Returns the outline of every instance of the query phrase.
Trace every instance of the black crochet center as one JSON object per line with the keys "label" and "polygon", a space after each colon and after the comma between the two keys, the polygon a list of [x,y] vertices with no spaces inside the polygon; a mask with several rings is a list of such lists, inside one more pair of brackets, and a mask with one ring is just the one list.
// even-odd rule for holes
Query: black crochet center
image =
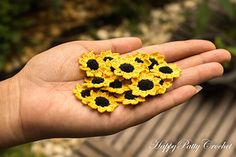
{"label": "black crochet center", "polygon": [[102,93],[110,92],[107,90],[102,90],[104,89],[100,90]]}
{"label": "black crochet center", "polygon": [[131,100],[137,98],[135,97],[138,97],[133,95],[131,90],[126,92],[125,93],[125,99],[127,99]]}
{"label": "black crochet center", "polygon": [[104,82],[104,78],[99,77],[95,77],[94,79],[93,77],[92,83],[95,84],[99,84]]}
{"label": "black crochet center", "polygon": [[104,107],[109,106],[109,100],[104,97],[100,97],[102,96],[98,97],[95,99],[95,101],[97,106],[99,106]]}
{"label": "black crochet center", "polygon": [[173,71],[171,68],[167,66],[162,66],[164,67],[160,67],[159,70],[160,72],[168,74],[171,74]]}
{"label": "black crochet center", "polygon": [[87,66],[88,67],[92,70],[96,70],[100,67],[99,66],[98,62],[94,59],[90,59],[89,61],[88,59]]}
{"label": "black crochet center", "polygon": [[115,82],[110,83],[110,85],[109,86],[113,88],[122,88],[122,82],[118,80],[113,81]]}
{"label": "black crochet center", "polygon": [[115,68],[111,66],[110,69],[113,73],[115,69]]}
{"label": "black crochet center", "polygon": [[152,89],[154,87],[154,83],[150,80],[148,79],[144,79],[140,81],[139,80],[138,86],[140,90],[145,91]]}
{"label": "black crochet center", "polygon": [[119,68],[123,71],[127,73],[130,73],[134,71],[134,66],[128,63],[123,63],[125,64],[121,64]]}
{"label": "black crochet center", "polygon": [[151,61],[151,65],[147,68],[151,69],[149,70],[153,69],[154,65],[159,65],[158,61],[156,59],[152,58],[148,59]]}
{"label": "black crochet center", "polygon": [[139,63],[144,63],[140,58],[136,57],[135,61]]}
{"label": "black crochet center", "polygon": [[82,91],[81,90],[81,94],[83,98],[90,96],[90,90],[86,89]]}
{"label": "black crochet center", "polygon": [[164,80],[162,80],[159,82],[161,86],[162,85],[164,84]]}
{"label": "black crochet center", "polygon": [[113,60],[113,58],[109,56],[108,57],[104,57],[103,60],[103,61],[112,60]]}

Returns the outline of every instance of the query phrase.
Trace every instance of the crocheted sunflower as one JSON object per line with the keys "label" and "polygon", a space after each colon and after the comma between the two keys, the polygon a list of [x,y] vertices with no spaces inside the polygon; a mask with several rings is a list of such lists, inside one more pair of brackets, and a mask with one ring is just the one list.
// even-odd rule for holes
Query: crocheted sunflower
{"label": "crocheted sunflower", "polygon": [[165,64],[161,64],[157,66],[155,65],[151,71],[154,75],[161,78],[162,79],[171,79],[176,78],[180,76],[181,71],[177,66],[176,64],[172,64],[168,65],[167,63]]}
{"label": "crocheted sunflower", "polygon": [[150,61],[151,62],[148,67],[150,71],[152,69],[154,69],[152,68],[156,65],[162,64],[167,62],[165,62],[165,57],[157,52],[154,52],[148,55],[149,62]]}
{"label": "crocheted sunflower", "polygon": [[98,56],[96,56],[92,51],[88,53],[84,53],[82,57],[79,61],[80,65],[80,69],[84,70],[85,71],[86,71],[87,76],[92,77],[97,76],[101,76],[102,74],[102,67],[104,67],[103,64],[102,59]]}
{"label": "crocheted sunflower", "polygon": [[160,89],[160,83],[159,85],[160,79],[149,73],[143,73],[137,78],[133,78],[132,80],[132,84],[129,86],[131,90],[132,90],[134,95],[138,96],[145,97],[149,95],[151,95],[153,96],[157,94],[159,89]]}
{"label": "crocheted sunflower", "polygon": [[101,53],[96,55],[92,51],[88,53],[84,53],[79,60],[80,67],[86,74],[83,85],[77,85],[73,92],[76,98],[84,104],[97,111],[101,113],[106,112],[113,112],[117,108],[119,104],[128,105],[135,105],[145,101],[145,98],[150,95],[153,96],[163,94],[172,86],[174,79],[179,77],[182,71],[174,64],[169,64],[165,61],[165,57],[157,52],[149,53],[151,54],[135,52],[134,54],[124,56],[120,56],[119,53],[113,53],[110,49],[105,51],[101,51]]}
{"label": "crocheted sunflower", "polygon": [[83,104],[87,104],[88,102],[88,97],[92,96],[91,95],[91,91],[92,91],[91,89],[87,89],[86,87],[82,85],[82,86],[78,84],[77,86],[76,84],[76,87],[73,91],[73,92],[75,95],[77,99],[81,100]]}
{"label": "crocheted sunflower", "polygon": [[139,76],[142,71],[144,71],[144,67],[142,66],[131,58],[132,57],[128,56],[127,57],[120,59],[122,60],[117,60],[113,62],[112,63],[112,67],[115,69],[114,72],[115,75],[120,76],[126,79],[134,78]]}
{"label": "crocheted sunflower", "polygon": [[116,101],[115,102],[115,97],[113,97],[107,94],[108,93],[98,92],[92,92],[90,97],[88,99],[88,106],[89,106],[93,109],[95,109],[100,112],[102,113],[106,111],[109,112],[115,111],[114,110],[118,105]]}
{"label": "crocheted sunflower", "polygon": [[130,81],[126,80],[125,79],[121,77],[114,76],[110,78],[112,79],[110,80],[114,80],[112,81],[111,81],[107,87],[103,88],[103,89],[108,91],[112,93],[115,93],[120,94],[124,93],[124,92],[129,90],[128,84],[129,86],[130,82],[129,84]]}
{"label": "crocheted sunflower", "polygon": [[89,88],[98,88],[110,86],[108,85],[114,80],[111,78],[106,78],[101,76],[99,77],[91,77],[83,79],[85,80],[85,83],[83,85],[88,87]]}
{"label": "crocheted sunflower", "polygon": [[116,61],[114,60],[119,60],[120,58],[119,54],[117,53],[112,53],[112,51],[110,50],[106,50],[108,51],[101,51],[101,53],[99,55],[100,59],[101,58],[105,65],[103,71],[104,75],[108,76],[112,76],[115,74],[113,73],[115,69],[114,68],[113,66],[112,68],[112,62]]}
{"label": "crocheted sunflower", "polygon": [[130,104],[135,105],[141,102],[144,102],[145,100],[145,98],[143,97],[133,95],[133,91],[132,90],[128,90],[130,91],[127,91],[121,95],[118,96],[117,101],[118,102],[120,102],[125,105],[129,105]]}

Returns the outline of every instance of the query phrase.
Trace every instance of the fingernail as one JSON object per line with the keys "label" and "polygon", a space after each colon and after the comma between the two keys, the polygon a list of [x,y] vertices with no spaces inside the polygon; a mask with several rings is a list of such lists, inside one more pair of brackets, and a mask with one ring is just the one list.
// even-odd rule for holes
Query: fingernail
{"label": "fingernail", "polygon": [[195,85],[196,91],[196,93],[199,93],[203,88],[203,87],[199,85]]}

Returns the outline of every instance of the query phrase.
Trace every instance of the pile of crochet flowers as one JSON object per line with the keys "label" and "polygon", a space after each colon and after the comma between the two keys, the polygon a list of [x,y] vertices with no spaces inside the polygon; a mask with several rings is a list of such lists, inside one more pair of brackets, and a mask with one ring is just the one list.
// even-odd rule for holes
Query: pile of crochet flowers
{"label": "pile of crochet flowers", "polygon": [[150,54],[137,52],[133,54],[122,56],[117,53],[113,53],[109,50],[103,51],[99,54],[94,54],[93,52],[85,53],[82,56],[79,60],[80,68],[81,69],[86,72],[86,76],[82,85],[78,84],[73,92],[78,99],[83,103],[96,110],[102,113],[105,112],[113,112],[116,107],[120,104],[127,105],[135,105],[141,102],[144,102],[147,96],[153,96],[163,94],[167,91],[166,90],[172,86],[173,79],[180,76],[181,70],[174,64],[169,64],[165,61],[165,57],[157,52],[151,53]]}

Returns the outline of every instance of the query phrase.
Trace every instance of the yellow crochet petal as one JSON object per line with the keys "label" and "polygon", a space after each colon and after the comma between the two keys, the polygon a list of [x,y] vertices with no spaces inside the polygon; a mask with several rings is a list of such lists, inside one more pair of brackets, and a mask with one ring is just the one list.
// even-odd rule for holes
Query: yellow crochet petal
{"label": "yellow crochet petal", "polygon": [[87,104],[88,103],[87,99],[88,101],[88,98],[90,98],[92,90],[87,88],[82,85],[78,84],[77,86],[76,84],[76,87],[73,91],[74,94],[77,99],[81,100],[83,104]]}
{"label": "yellow crochet petal", "polygon": [[149,70],[153,69],[154,66],[158,66],[156,65],[167,63],[165,61],[165,57],[162,55],[158,53],[160,52],[154,52],[150,54],[149,53],[148,60],[151,62],[148,67]]}
{"label": "yellow crochet petal", "polygon": [[85,83],[83,85],[89,88],[97,88],[106,87],[114,80],[109,79],[111,78],[108,78],[101,76],[99,77],[93,77],[85,78]]}
{"label": "yellow crochet petal", "polygon": [[125,80],[123,79],[125,78],[114,76],[109,78],[114,81],[111,81],[108,86],[104,88],[106,90],[112,93],[115,93],[120,94],[124,93],[124,92],[129,90],[129,86],[128,88],[129,82]]}
{"label": "yellow crochet petal", "polygon": [[80,65],[80,69],[86,71],[87,76],[93,77],[94,76],[101,76],[102,74],[102,68],[100,68],[104,66],[102,61],[100,57],[94,54],[92,50],[91,52],[87,53],[83,53],[82,57],[79,60]]}
{"label": "yellow crochet petal", "polygon": [[120,58],[122,59],[112,62],[112,67],[115,69],[114,72],[115,75],[120,76],[126,79],[134,78],[139,77],[139,75],[143,70],[144,72],[144,67],[140,65],[140,64],[136,62],[131,58]]}
{"label": "yellow crochet petal", "polygon": [[171,79],[179,77],[181,73],[181,71],[177,66],[176,64],[161,64],[157,66],[155,65],[151,71],[154,75],[161,78],[162,79]]}
{"label": "yellow crochet petal", "polygon": [[145,97],[149,95],[156,95],[157,91],[158,88],[159,90],[160,84],[159,86],[160,79],[155,77],[155,76],[148,73],[142,73],[139,78],[135,79],[132,79],[132,84],[129,86],[131,90],[132,90],[134,95],[138,96]]}
{"label": "yellow crochet petal", "polygon": [[134,95],[132,91],[133,90],[128,90],[130,91],[127,91],[123,94],[121,95],[119,101],[123,103],[124,105],[128,105],[132,104],[130,105],[135,105],[141,102],[144,102],[145,100],[145,98],[137,96]]}
{"label": "yellow crochet petal", "polygon": [[97,111],[102,113],[108,111],[106,112],[110,112],[114,111],[114,110],[118,105],[115,100],[115,98],[111,96],[106,93],[103,93],[99,91],[97,92],[93,92],[90,99],[91,100],[88,105],[89,106],[93,109],[97,109]]}

